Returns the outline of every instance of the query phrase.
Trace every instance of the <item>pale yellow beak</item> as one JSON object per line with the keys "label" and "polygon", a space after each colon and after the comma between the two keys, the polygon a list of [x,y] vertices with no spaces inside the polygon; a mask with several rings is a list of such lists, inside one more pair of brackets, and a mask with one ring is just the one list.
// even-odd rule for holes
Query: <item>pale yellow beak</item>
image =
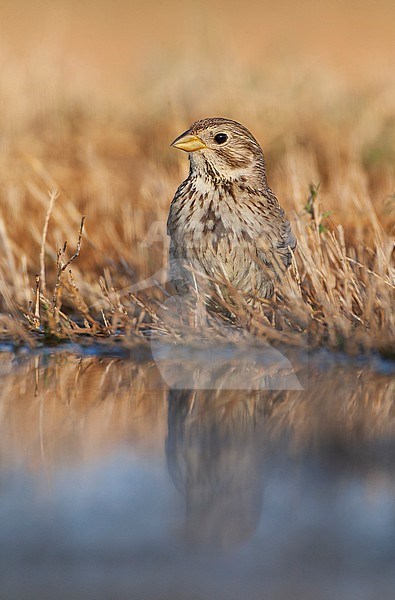
{"label": "pale yellow beak", "polygon": [[190,134],[188,130],[178,137],[172,142],[171,146],[185,151],[186,152],[194,152],[201,149],[206,148],[206,144],[198,136]]}

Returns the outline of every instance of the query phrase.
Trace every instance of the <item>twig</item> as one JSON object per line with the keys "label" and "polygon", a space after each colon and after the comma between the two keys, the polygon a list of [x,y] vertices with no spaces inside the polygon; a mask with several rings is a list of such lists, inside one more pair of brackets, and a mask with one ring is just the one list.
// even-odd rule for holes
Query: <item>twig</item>
{"label": "twig", "polygon": [[39,328],[40,324],[40,278],[37,274],[36,276],[36,280],[35,301],[34,322],[36,328]]}
{"label": "twig", "polygon": [[46,285],[45,262],[45,248],[49,222],[50,218],[53,208],[55,202],[59,195],[59,192],[55,189],[49,192],[49,202],[42,234],[42,238],[40,252],[40,279],[42,292],[45,297],[47,292]]}
{"label": "twig", "polygon": [[85,217],[84,215],[81,219],[79,234],[76,250],[75,252],[71,257],[66,263],[62,265],[61,270],[61,272],[64,272],[69,265],[79,256],[81,248],[82,238],[83,229],[84,225]]}
{"label": "twig", "polygon": [[60,277],[62,270],[62,264],[61,257],[65,252],[67,247],[67,243],[65,241],[63,248],[58,249],[57,254],[56,266],[57,268],[57,275],[53,293],[52,303],[53,307],[53,311],[55,311],[57,307],[58,303],[58,297],[60,286]]}
{"label": "twig", "polygon": [[129,292],[129,297],[141,308],[148,313],[151,318],[152,318],[154,322],[158,323],[160,320],[158,316],[149,306],[149,305],[145,303],[136,296],[136,295],[131,292]]}
{"label": "twig", "polygon": [[392,288],[395,288],[395,284],[392,283],[373,271],[358,261],[350,257],[346,256],[346,260],[360,268],[364,269],[371,275],[372,275],[380,280],[386,285]]}
{"label": "twig", "polygon": [[70,257],[70,259],[63,263],[62,258],[65,254],[67,247],[67,242],[64,243],[63,248],[59,249],[57,253],[57,273],[56,282],[54,288],[52,303],[52,308],[54,312],[56,311],[58,302],[58,296],[59,292],[61,275],[74,260],[79,256],[81,248],[83,228],[84,226],[85,216],[83,216],[80,224],[78,240],[75,253]]}

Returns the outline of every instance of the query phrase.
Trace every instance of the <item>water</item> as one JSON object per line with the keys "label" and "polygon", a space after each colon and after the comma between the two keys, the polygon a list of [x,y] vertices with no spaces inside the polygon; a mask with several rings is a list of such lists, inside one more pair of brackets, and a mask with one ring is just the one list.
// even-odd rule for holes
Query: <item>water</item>
{"label": "water", "polygon": [[395,387],[393,365],[379,361],[340,361],[325,353],[311,359],[301,353],[298,361],[265,352],[261,361],[256,349],[246,358],[226,348],[216,356],[203,351],[179,352],[174,347],[153,347],[153,358],[139,361],[70,348],[33,355],[0,354],[1,389],[0,394],[0,593],[1,599],[58,599],[214,600],[309,599],[393,599],[395,586],[395,413],[394,409]]}

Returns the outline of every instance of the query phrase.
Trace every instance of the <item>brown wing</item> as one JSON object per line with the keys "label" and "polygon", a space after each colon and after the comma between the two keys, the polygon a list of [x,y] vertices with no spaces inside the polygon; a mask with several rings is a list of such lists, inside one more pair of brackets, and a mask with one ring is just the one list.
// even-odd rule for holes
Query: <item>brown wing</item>
{"label": "brown wing", "polygon": [[263,254],[262,258],[264,263],[273,267],[276,272],[283,270],[282,264],[285,268],[289,267],[292,261],[292,255],[291,251],[296,247],[297,241],[292,231],[290,223],[287,219],[284,211],[279,204],[277,199],[273,192],[268,188],[262,199],[261,210],[261,218],[258,218],[262,243],[262,250]]}

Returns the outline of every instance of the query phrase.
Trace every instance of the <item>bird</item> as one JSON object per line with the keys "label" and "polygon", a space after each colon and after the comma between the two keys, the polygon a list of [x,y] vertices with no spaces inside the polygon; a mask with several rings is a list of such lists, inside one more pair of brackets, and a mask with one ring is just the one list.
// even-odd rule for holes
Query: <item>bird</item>
{"label": "bird", "polygon": [[199,119],[172,142],[171,146],[188,153],[190,166],[188,176],[177,189],[170,206],[167,224],[167,233],[170,238],[169,255],[169,277],[178,295],[202,292],[206,298],[217,298],[224,304],[234,306],[235,291],[249,303],[273,297],[275,281],[280,279],[292,261],[292,255],[297,243],[289,222],[275,195],[268,185],[264,155],[259,143],[246,127],[236,121],[218,117]]}

